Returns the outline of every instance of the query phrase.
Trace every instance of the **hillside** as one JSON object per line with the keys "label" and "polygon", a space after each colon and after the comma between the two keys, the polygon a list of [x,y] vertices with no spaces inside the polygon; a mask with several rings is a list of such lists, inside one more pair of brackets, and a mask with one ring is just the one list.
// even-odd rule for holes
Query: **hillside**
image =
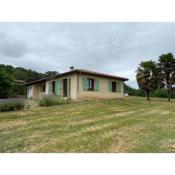
{"label": "hillside", "polygon": [[[10,65],[8,65],[0,64],[0,76],[4,81],[0,82],[0,90],[1,90],[0,94],[0,98],[15,97],[19,96],[20,95],[26,95],[26,87],[20,85],[20,82],[25,82],[35,80],[46,77],[52,76],[58,74],[58,72],[56,71],[48,71],[44,73],[41,73],[30,69],[26,69],[21,67],[14,67]],[[9,85],[6,85],[7,84]]]}
{"label": "hillside", "polygon": [[56,71],[48,71],[44,73],[41,73],[30,69],[26,69],[21,67],[14,67],[10,65],[8,65],[0,64],[0,71],[4,71],[9,74],[13,76],[15,80],[19,80],[28,81],[36,80],[42,78],[47,77],[49,76],[58,74],[58,72]]}
{"label": "hillside", "polygon": [[128,97],[124,99],[98,100],[91,100],[76,102],[72,102],[69,104],[47,107],[34,107],[30,109],[17,112],[8,112],[0,113],[0,152],[52,152],[56,153],[61,152],[157,152],[175,152],[175,108],[174,110],[175,101],[168,103],[166,99],[152,98],[150,102],[146,101],[146,99],[142,97]]}

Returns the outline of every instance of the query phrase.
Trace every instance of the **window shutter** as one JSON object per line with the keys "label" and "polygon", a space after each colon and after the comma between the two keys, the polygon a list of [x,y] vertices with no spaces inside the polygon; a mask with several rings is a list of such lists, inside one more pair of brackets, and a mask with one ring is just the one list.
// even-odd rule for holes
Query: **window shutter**
{"label": "window shutter", "polygon": [[95,81],[95,91],[99,91],[99,80],[97,78]]}
{"label": "window shutter", "polygon": [[56,86],[55,91],[57,92],[55,92],[57,96],[61,96],[61,92],[62,88],[61,80],[56,80]]}
{"label": "window shutter", "polygon": [[108,82],[108,88],[109,92],[112,92],[112,81],[110,79]]}
{"label": "window shutter", "polygon": [[116,82],[116,92],[121,92],[121,82]]}
{"label": "window shutter", "polygon": [[83,77],[82,80],[82,82],[83,90],[87,90],[88,88],[88,82],[87,78]]}
{"label": "window shutter", "polygon": [[50,80],[48,83],[48,94],[51,95],[52,93],[52,85]]}

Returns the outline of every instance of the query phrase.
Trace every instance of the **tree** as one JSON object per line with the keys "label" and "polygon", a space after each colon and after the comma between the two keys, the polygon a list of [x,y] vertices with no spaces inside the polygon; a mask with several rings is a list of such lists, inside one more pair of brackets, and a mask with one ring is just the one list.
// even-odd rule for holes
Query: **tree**
{"label": "tree", "polygon": [[[44,74],[45,73],[40,73],[36,71],[30,69],[26,69],[21,67],[14,67],[10,65],[8,65],[0,64],[0,71],[2,75],[0,75],[4,77],[4,73],[5,74],[14,78],[14,80],[22,80],[27,82],[30,81],[37,80],[43,78],[50,77],[48,76],[53,76],[59,74],[57,71],[49,71]],[[26,88],[17,84],[13,81],[12,85],[7,88],[6,91],[3,87],[2,88],[3,84],[0,78],[1,83],[0,96],[1,97],[6,97],[11,96],[24,95],[26,91]],[[5,91],[7,92],[4,92]]]}
{"label": "tree", "polygon": [[60,74],[56,71],[48,71],[46,72],[45,73],[46,77],[49,77],[54,76]]}
{"label": "tree", "polygon": [[11,93],[11,89],[13,81],[12,75],[11,77],[7,72],[0,70],[0,98],[4,98],[9,97],[7,96]]}
{"label": "tree", "polygon": [[159,61],[158,65],[160,70],[160,74],[162,78],[162,81],[165,88],[166,86],[168,97],[168,101],[170,101],[171,97],[172,86],[175,82],[175,59],[172,53],[166,53],[168,54],[163,54],[159,57]]}
{"label": "tree", "polygon": [[144,97],[144,90],[140,89],[141,88],[137,89],[133,88],[128,85],[127,86],[124,82],[124,89],[125,93],[126,93],[131,96],[140,96]]}
{"label": "tree", "polygon": [[139,87],[145,91],[145,96],[147,96],[147,99],[149,102],[150,98],[150,91],[154,90],[160,86],[160,81],[159,77],[158,68],[156,62],[155,62],[151,60],[152,61],[149,61],[141,62],[137,70],[137,74],[136,76],[137,82]]}

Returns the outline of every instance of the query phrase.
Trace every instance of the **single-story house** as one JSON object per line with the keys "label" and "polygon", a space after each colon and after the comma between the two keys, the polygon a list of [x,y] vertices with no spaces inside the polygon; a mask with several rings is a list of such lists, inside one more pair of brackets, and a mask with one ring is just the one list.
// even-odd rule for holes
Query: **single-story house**
{"label": "single-story house", "polygon": [[78,99],[89,98],[123,98],[124,96],[124,81],[125,81],[129,80],[127,78],[96,72],[83,69],[74,69],[74,67],[70,67],[70,71],[56,75],[51,77],[40,79],[38,80],[25,83],[27,87],[27,98],[32,98],[36,99],[40,98],[45,95],[55,95],[63,97],[68,97],[74,100]]}

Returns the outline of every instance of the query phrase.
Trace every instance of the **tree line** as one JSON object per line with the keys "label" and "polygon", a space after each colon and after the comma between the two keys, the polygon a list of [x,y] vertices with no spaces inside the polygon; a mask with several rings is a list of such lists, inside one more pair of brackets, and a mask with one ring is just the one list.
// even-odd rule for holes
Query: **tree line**
{"label": "tree line", "polygon": [[[136,88],[138,89],[128,86],[130,85],[124,84],[124,90],[125,90],[124,92],[128,94],[130,96],[138,96],[145,97],[145,92],[143,89],[139,88]],[[167,91],[166,89],[162,87],[162,88],[157,89],[153,91],[150,91],[150,97],[164,98],[168,98]],[[171,98],[175,99],[175,88],[172,88],[171,94]]]}
{"label": "tree line", "polygon": [[31,69],[27,69],[20,67],[14,67],[10,65],[8,65],[0,64],[0,98],[15,97],[21,95],[26,95],[26,87],[24,86],[19,85],[21,84],[16,83],[16,80],[22,80],[26,82],[43,78],[56,75],[59,72],[55,71],[48,71],[44,73],[40,73],[32,70]]}
{"label": "tree line", "polygon": [[162,89],[166,90],[168,99],[168,101],[170,101],[175,83],[175,59],[172,53],[166,53],[168,54],[164,54],[160,55],[158,60],[156,61],[151,60],[147,61],[142,61],[139,65],[136,72],[136,79],[139,87],[143,92],[144,90],[145,95],[147,98],[147,100],[150,100],[150,95],[151,93],[156,91]]}

